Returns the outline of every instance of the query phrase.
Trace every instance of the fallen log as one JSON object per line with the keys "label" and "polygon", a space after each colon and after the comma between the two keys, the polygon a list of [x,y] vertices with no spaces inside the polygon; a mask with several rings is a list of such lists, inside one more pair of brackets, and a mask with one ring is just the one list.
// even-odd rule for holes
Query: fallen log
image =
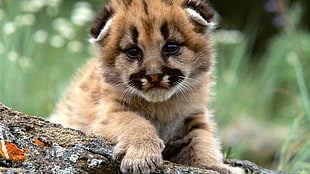
{"label": "fallen log", "polygon": [[[0,173],[90,173],[113,174],[117,174],[121,173],[119,169],[120,165],[118,161],[113,160],[112,155],[113,143],[109,142],[102,137],[92,134],[69,128],[65,128],[61,125],[52,123],[40,117],[30,116],[14,110],[0,104]],[[180,165],[165,161],[163,167],[155,171],[154,174],[217,174],[218,172],[210,170],[202,169]],[[248,161],[232,160],[226,160],[226,163],[236,166],[243,167],[248,173],[277,174],[287,174],[289,173],[268,170],[260,167],[253,163]]]}

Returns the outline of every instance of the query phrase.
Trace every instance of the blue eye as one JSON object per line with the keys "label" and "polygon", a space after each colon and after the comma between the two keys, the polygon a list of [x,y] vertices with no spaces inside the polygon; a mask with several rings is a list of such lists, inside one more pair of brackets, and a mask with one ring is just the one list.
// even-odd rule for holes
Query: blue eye
{"label": "blue eye", "polygon": [[126,54],[129,58],[138,59],[142,58],[142,52],[140,48],[135,46],[133,47],[128,48],[125,52],[126,52]]}
{"label": "blue eye", "polygon": [[167,55],[171,55],[179,53],[180,49],[181,46],[177,43],[173,42],[167,42],[164,47],[163,49],[163,53]]}

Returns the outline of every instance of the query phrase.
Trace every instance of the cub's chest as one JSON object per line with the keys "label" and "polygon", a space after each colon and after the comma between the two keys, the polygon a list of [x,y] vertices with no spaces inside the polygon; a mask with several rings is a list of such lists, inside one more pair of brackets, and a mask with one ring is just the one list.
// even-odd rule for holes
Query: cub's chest
{"label": "cub's chest", "polygon": [[178,131],[176,130],[179,130],[181,126],[181,122],[180,121],[177,123],[169,124],[160,126],[157,130],[158,130],[159,137],[163,140],[166,145],[171,139],[173,139],[175,137]]}
{"label": "cub's chest", "polygon": [[165,144],[169,142],[170,140],[182,135],[180,134],[184,134],[182,132],[183,126],[184,128],[184,123],[186,119],[181,117],[178,115],[173,118],[162,121],[156,120],[150,120],[151,124],[153,124],[157,130],[159,136],[165,143]]}

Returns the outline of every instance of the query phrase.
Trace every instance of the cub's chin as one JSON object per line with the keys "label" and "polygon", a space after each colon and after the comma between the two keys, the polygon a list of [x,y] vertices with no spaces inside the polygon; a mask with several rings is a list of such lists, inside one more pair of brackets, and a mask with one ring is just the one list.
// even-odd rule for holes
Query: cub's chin
{"label": "cub's chin", "polygon": [[139,93],[146,101],[154,103],[159,102],[163,102],[169,100],[175,93],[176,92],[174,88],[168,88],[170,89],[162,88],[151,88],[153,89],[149,89],[146,91],[140,91]]}

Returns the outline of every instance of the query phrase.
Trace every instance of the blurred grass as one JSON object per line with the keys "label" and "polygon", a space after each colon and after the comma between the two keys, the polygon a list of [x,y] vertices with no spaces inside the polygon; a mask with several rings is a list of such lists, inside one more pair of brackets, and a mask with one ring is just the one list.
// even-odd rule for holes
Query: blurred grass
{"label": "blurred grass", "polygon": [[48,116],[74,72],[82,65],[86,58],[90,57],[94,52],[92,47],[87,42],[88,36],[87,27],[95,14],[92,4],[85,2],[56,1],[58,0],[48,1],[41,0],[31,1],[24,0],[17,2],[8,0],[0,1],[0,65],[0,101],[11,107],[29,114],[35,115]]}
{"label": "blurred grass", "polygon": [[[269,44],[268,48],[258,62],[254,63],[250,60],[253,44],[257,32],[255,27],[256,23],[249,23],[245,31],[220,30],[215,33],[216,48],[218,56],[216,97],[212,105],[215,111],[220,133],[224,135],[226,130],[237,130],[237,134],[233,135],[234,143],[227,142],[225,150],[231,146],[231,157],[253,160],[259,164],[277,169],[300,173],[307,173],[310,169],[310,101],[309,97],[310,73],[308,66],[310,65],[310,33],[303,29],[300,21],[303,10],[301,4],[296,3],[291,8],[291,12],[287,19],[289,23],[282,32],[275,36]],[[0,0],[0,101],[8,106],[31,115],[48,116],[77,68],[81,66],[87,58],[95,54],[94,48],[87,43],[88,36],[87,32],[90,21],[100,6],[94,5],[103,2],[94,0],[90,2],[82,1],[67,1],[53,0],[49,1],[39,0],[21,0],[17,3],[10,0]],[[251,148],[261,143],[267,141],[261,148]],[[263,157],[265,151],[269,153],[269,157]],[[249,136],[243,134],[248,132],[255,132]],[[274,144],[269,152],[269,143]],[[250,154],[249,149],[255,149]],[[249,140],[254,141],[253,145]],[[248,20],[252,22],[258,20]],[[278,138],[272,139],[273,136]]]}
{"label": "blurred grass", "polygon": [[[288,24],[284,30],[274,37],[263,56],[258,63],[254,64],[247,58],[251,52],[253,37],[255,37],[255,28],[251,30],[251,34],[245,33],[238,44],[229,45],[225,44],[217,44],[218,56],[218,78],[216,102],[214,104],[219,124],[229,127],[237,120],[254,120],[254,125],[250,122],[242,122],[245,125],[249,124],[250,128],[246,129],[252,134],[248,138],[253,139],[254,145],[251,141],[237,137],[244,135],[243,131],[231,138],[241,140],[236,142],[232,148],[235,157],[249,159],[265,166],[271,165],[278,170],[283,170],[301,173],[309,173],[310,169],[310,116],[309,112],[310,106],[309,90],[310,84],[310,72],[308,67],[310,64],[310,33],[303,29],[299,20],[302,15],[303,9],[301,4],[296,3],[291,8],[291,14],[287,16]],[[277,152],[272,162],[268,161],[263,161],[260,155],[269,150],[267,142],[262,148],[257,150],[254,154],[246,150],[253,146],[258,145],[260,140],[268,138],[275,138],[269,134],[277,135],[275,139],[271,139],[268,141],[277,144],[280,139],[282,147],[278,146]],[[253,133],[250,129],[256,129],[263,123],[261,130]],[[240,124],[236,124],[234,129],[243,129]]]}

